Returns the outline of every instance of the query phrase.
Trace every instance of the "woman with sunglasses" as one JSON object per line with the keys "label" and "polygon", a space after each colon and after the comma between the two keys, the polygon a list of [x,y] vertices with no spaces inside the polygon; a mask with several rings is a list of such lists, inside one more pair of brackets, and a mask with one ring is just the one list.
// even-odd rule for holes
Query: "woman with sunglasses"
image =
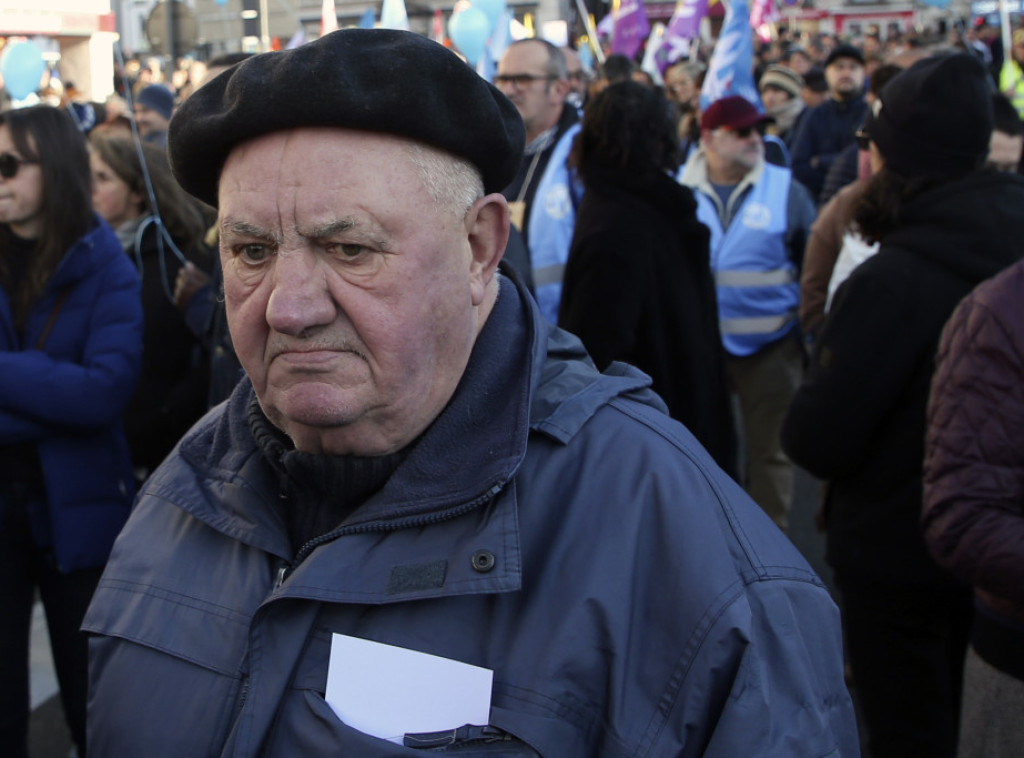
{"label": "woman with sunglasses", "polygon": [[28,649],[33,600],[37,589],[44,606],[65,715],[80,756],[85,756],[86,638],[78,629],[114,540],[127,517],[135,488],[121,417],[140,370],[142,321],[138,277],[109,226],[92,212],[87,146],[69,114],[48,105],[0,113],[0,578],[0,754],[14,758],[26,757],[29,710]]}
{"label": "woman with sunglasses", "polygon": [[202,269],[209,268],[210,256],[202,241],[207,225],[201,206],[180,188],[170,171],[165,150],[149,143],[139,144],[125,137],[96,135],[90,141],[94,209],[115,229],[124,249],[138,269],[142,279],[142,304],[144,316],[143,361],[138,385],[126,411],[125,424],[137,480],[140,484],[162,461],[185,432],[205,412],[209,380],[209,360],[173,300],[174,283],[185,261],[190,259]]}

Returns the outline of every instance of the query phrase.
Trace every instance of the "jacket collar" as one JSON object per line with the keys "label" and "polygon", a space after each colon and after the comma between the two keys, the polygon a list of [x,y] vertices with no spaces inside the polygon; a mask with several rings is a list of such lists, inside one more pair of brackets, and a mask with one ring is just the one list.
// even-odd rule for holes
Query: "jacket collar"
{"label": "jacket collar", "polygon": [[708,177],[707,155],[703,146],[687,161],[680,178],[680,182],[701,192],[715,205],[724,229],[732,217],[739,205],[739,200],[749,188],[755,185],[761,178],[765,170],[765,162],[763,153],[756,164],[741,180],[736,186],[730,196],[727,206],[723,208],[721,202]]}

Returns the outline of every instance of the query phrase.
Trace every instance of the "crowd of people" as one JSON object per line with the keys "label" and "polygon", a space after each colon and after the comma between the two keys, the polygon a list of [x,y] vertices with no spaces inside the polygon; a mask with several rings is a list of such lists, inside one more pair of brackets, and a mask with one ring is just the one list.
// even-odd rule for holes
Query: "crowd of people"
{"label": "crowd of people", "polygon": [[[997,758],[1024,754],[1024,581],[1024,426],[1022,116],[1024,29],[1006,59],[983,23],[937,46],[873,29],[857,40],[783,34],[758,52],[754,72],[760,103],[733,94],[701,105],[710,49],[669,64],[662,81],[619,54],[589,73],[576,52],[533,37],[510,44],[489,83],[446,48],[414,33],[345,29],[293,50],[209,61],[204,79],[171,88],[141,76],[128,98],[134,108],[84,123],[77,109],[41,105],[0,113],[0,567],[0,752],[27,757],[29,617],[37,590],[46,612],[65,714],[79,755],[402,755],[443,745],[474,755],[614,756],[867,755],[877,758]],[[397,734],[365,728],[336,702],[338,634],[487,668],[493,675],[486,723],[407,719]],[[787,539],[796,465],[823,481],[819,521],[838,592],[834,598]]]}

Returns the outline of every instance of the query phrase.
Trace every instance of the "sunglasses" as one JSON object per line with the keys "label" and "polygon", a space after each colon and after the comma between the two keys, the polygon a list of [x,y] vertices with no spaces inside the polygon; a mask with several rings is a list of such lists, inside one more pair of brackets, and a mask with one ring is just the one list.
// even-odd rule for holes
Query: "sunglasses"
{"label": "sunglasses", "polygon": [[29,160],[18,157],[8,152],[0,153],[0,177],[7,179],[13,179],[17,174],[21,164],[29,164],[38,163],[38,161]]}
{"label": "sunglasses", "polygon": [[870,149],[871,139],[870,134],[863,130],[858,130],[854,135],[857,146],[859,150],[866,151]]}
{"label": "sunglasses", "polygon": [[756,131],[755,127],[731,128],[725,126],[725,130],[741,139],[745,139],[749,137]]}

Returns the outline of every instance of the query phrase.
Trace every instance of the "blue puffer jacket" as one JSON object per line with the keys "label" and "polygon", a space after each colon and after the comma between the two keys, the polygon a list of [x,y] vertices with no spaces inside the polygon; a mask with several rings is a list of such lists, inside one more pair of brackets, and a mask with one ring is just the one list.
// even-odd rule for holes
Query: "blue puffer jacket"
{"label": "blue puffer jacket", "polygon": [[[15,332],[8,296],[0,290],[0,445],[36,443],[43,471],[48,501],[53,550],[60,569],[65,572],[102,566],[118,533],[127,518],[134,493],[133,477],[121,417],[139,374],[142,348],[142,315],[139,277],[111,228],[97,217],[97,226],[74,245],[61,262],[27,319],[23,342]],[[33,349],[58,299],[65,290],[69,292],[42,350]]]}
{"label": "blue puffer jacket", "polygon": [[369,737],[339,720],[324,700],[332,632],[342,633],[471,663],[495,671],[489,722],[507,737],[446,748],[463,756],[852,756],[858,753],[854,719],[843,681],[838,615],[826,591],[786,538],[716,466],[685,429],[665,415],[645,375],[619,363],[597,374],[575,337],[546,324],[530,298],[506,279],[461,383],[445,411],[423,435],[384,487],[332,534],[293,557],[278,507],[279,483],[253,441],[246,415],[253,392],[247,380],[190,433],[148,483],[118,543],[85,621],[91,640],[89,748],[90,756],[341,756],[405,758],[423,751]]}

